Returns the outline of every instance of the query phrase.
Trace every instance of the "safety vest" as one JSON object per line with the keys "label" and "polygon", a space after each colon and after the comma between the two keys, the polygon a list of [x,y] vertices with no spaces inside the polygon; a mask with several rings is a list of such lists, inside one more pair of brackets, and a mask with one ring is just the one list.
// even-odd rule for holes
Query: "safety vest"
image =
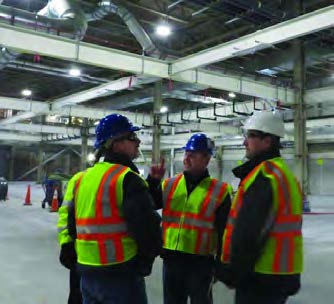
{"label": "safety vest", "polygon": [[74,241],[70,235],[68,229],[68,212],[69,208],[71,208],[74,203],[73,198],[74,200],[74,191],[76,182],[78,181],[84,172],[78,172],[71,178],[67,185],[66,192],[65,191],[64,201],[60,208],[59,207],[58,214],[59,216],[57,225],[58,233],[58,240],[60,245]]}
{"label": "safety vest", "polygon": [[253,169],[241,183],[232,204],[223,238],[221,262],[226,263],[230,262],[231,246],[231,241],[236,220],[243,203],[243,197],[260,172],[270,180],[273,193],[273,209],[268,219],[270,223],[274,217],[274,223],[263,249],[260,257],[256,263],[254,271],[259,273],[268,274],[297,274],[302,272],[303,266],[303,245],[301,227],[302,229],[302,197],[300,188],[296,179],[282,158],[279,157],[263,162]]}
{"label": "safety vest", "polygon": [[117,264],[125,262],[134,257],[137,253],[137,245],[135,241],[129,234],[125,220],[122,212],[123,196],[123,181],[126,174],[132,170],[129,167],[105,162],[100,162],[81,176],[76,185],[75,194],[75,213],[77,233],[76,248],[78,259],[78,263],[93,266],[103,266]]}
{"label": "safety vest", "polygon": [[183,173],[174,177],[164,180],[162,184],[163,194],[162,228],[163,232],[163,247],[170,250],[174,250],[192,254],[205,255],[215,254],[217,242],[217,238],[214,227],[215,213],[216,209],[221,205],[227,195],[231,195],[232,189],[230,185],[222,183],[215,179],[208,177],[202,180],[188,196],[187,191],[185,178]]}

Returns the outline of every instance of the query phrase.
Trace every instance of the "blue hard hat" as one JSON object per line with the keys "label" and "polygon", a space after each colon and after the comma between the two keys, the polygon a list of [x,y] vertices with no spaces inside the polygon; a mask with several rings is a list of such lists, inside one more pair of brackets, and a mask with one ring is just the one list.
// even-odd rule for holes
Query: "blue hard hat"
{"label": "blue hard hat", "polygon": [[94,145],[94,149],[99,149],[106,140],[120,135],[127,132],[134,132],[140,130],[141,127],[135,126],[131,123],[129,119],[122,115],[118,114],[111,114],[101,119],[95,130],[96,138]]}
{"label": "blue hard hat", "polygon": [[208,152],[211,156],[213,153],[214,145],[213,141],[204,134],[203,133],[200,133],[192,135],[186,144],[183,148],[186,151],[195,151]]}

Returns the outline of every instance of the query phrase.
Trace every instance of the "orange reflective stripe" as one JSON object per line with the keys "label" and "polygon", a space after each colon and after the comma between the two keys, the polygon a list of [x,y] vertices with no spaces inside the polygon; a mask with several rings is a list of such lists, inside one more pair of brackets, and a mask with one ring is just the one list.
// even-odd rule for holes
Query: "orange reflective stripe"
{"label": "orange reflective stripe", "polygon": [[96,218],[104,218],[113,216],[115,220],[119,220],[119,213],[116,204],[111,204],[110,202],[116,201],[116,182],[119,176],[128,168],[117,164],[110,168],[104,175],[100,184],[98,191],[96,205]]}
{"label": "orange reflective stripe", "polygon": [[217,196],[217,199],[216,204],[219,204],[224,199],[227,195],[231,195],[230,194],[228,191],[228,185],[227,183],[223,183],[223,187],[221,187],[219,192]]}
{"label": "orange reflective stripe", "polygon": [[200,213],[201,214],[204,216],[204,215],[208,209],[210,205],[211,201],[212,194],[215,186],[217,184],[217,180],[213,179],[212,179],[208,189],[207,194],[202,204],[202,207]]}
{"label": "orange reflective stripe", "polygon": [[293,271],[293,246],[294,248],[293,242],[293,238],[289,237],[276,237],[275,236],[277,249],[275,251],[274,261],[273,266],[273,270],[276,272],[284,272],[288,273]]}
{"label": "orange reflective stripe", "polygon": [[291,214],[291,207],[289,203],[288,202],[290,194],[289,188],[289,184],[284,173],[282,171],[276,164],[270,161],[266,162],[265,163],[265,168],[269,171],[268,173],[273,175],[275,178],[278,186],[280,201],[279,203],[281,208],[280,210],[283,210],[285,215],[287,214]]}
{"label": "orange reflective stripe", "polygon": [[225,229],[225,233],[223,242],[224,246],[222,252],[223,262],[229,262],[230,260],[231,241],[232,231],[233,233],[233,227],[231,224],[227,223]]}

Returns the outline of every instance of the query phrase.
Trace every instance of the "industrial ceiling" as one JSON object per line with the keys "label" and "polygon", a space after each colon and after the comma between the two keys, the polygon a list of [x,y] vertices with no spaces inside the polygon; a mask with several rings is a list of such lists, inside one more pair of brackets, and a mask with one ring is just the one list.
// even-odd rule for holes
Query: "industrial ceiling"
{"label": "industrial ceiling", "polygon": [[[156,121],[152,118],[159,110],[157,100],[161,94],[163,106],[168,107],[168,112],[159,114],[158,124],[162,131],[161,148],[179,147],[185,142],[182,134],[201,131],[206,132],[222,145],[240,143],[240,122],[257,109],[275,109],[282,112],[288,133],[286,140],[293,141],[294,113],[296,105],[303,100],[307,117],[307,141],[312,142],[334,141],[334,6],[332,1],[312,0],[295,1],[279,0],[254,1],[250,0],[162,0],[111,1],[33,0],[27,1],[5,0],[0,2],[0,144],[23,143],[35,143],[80,144],[83,126],[89,128],[89,133],[94,134],[94,123],[105,115],[114,112],[124,113],[136,123],[144,127],[142,136],[144,149],[150,150],[152,129]],[[156,28],[160,23],[171,27],[172,34],[166,38],[157,35]],[[71,68],[78,68],[82,74],[75,76],[68,74]],[[30,96],[21,96],[24,89],[32,91]]]}

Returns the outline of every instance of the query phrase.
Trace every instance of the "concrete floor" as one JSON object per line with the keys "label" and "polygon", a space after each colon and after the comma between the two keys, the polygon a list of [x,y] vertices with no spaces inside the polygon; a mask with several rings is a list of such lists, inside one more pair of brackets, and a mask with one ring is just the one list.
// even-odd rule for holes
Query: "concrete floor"
{"label": "concrete floor", "polygon": [[[27,182],[18,182],[9,184],[9,200],[5,202],[0,202],[0,242],[1,246],[0,255],[0,303],[13,304],[66,304],[68,289],[68,271],[59,264],[58,259],[59,248],[57,242],[56,229],[57,213],[51,213],[41,208],[41,201],[44,196],[41,186],[31,183],[31,194],[32,206],[23,206],[27,186]],[[299,294],[289,300],[288,304],[312,304],[316,303],[325,304],[333,302],[333,294],[332,279],[334,271],[334,215],[304,215],[305,259],[305,272],[303,276],[303,287]],[[157,259],[152,274],[147,280],[147,290],[150,304],[162,304],[161,271],[161,260]],[[312,211],[329,212],[334,212],[334,197],[318,197],[310,197]],[[222,283],[216,283],[214,287],[214,303],[233,304],[233,292],[224,287]]]}

